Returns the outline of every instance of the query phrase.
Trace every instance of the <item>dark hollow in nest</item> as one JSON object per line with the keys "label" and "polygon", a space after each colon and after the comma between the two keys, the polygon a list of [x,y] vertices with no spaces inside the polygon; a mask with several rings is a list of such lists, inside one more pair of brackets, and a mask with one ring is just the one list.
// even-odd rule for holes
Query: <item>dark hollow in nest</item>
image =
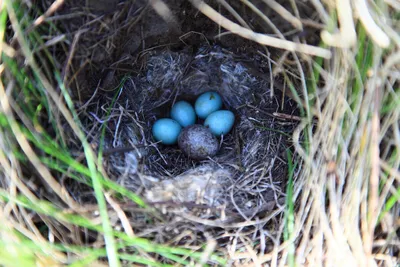
{"label": "dark hollow in nest", "polygon": [[[287,134],[293,131],[295,124],[291,122],[278,120],[272,113],[278,112],[292,115],[295,111],[295,104],[278,90],[271,98],[271,83],[263,77],[269,77],[267,70],[260,70],[254,66],[266,66],[265,58],[249,58],[244,55],[237,55],[222,47],[205,44],[194,52],[194,47],[187,47],[178,51],[169,49],[149,51],[141,55],[141,66],[136,75],[127,77],[117,94],[115,103],[111,106],[113,95],[105,96],[99,99],[96,108],[92,108],[86,120],[90,126],[104,118],[110,108],[111,113],[107,120],[107,132],[105,142],[105,152],[121,147],[135,147],[121,153],[110,153],[106,159],[105,166],[110,176],[126,187],[145,196],[150,203],[199,203],[209,207],[225,206],[226,214],[239,215],[248,219],[253,217],[282,203],[288,170],[286,156],[288,145]],[[164,146],[154,142],[151,132],[152,125],[157,119],[169,116],[169,111],[175,101],[184,100],[194,103],[195,98],[202,93],[211,90],[218,92],[223,99],[224,107],[236,113],[236,122],[233,130],[220,141],[220,151],[211,159],[199,161],[187,158],[177,146]]]}

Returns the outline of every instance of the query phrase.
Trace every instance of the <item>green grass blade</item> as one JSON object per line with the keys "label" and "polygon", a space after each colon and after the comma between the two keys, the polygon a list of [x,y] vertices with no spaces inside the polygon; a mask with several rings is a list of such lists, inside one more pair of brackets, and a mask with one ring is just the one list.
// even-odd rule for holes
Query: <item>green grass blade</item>
{"label": "green grass blade", "polygon": [[[116,243],[114,237],[112,233],[113,231],[110,220],[108,214],[106,201],[103,192],[103,185],[101,182],[100,173],[99,173],[95,164],[95,158],[91,148],[81,130],[79,138],[82,143],[87,162],[91,175],[94,190],[97,201],[100,214],[102,219],[102,223],[107,252],[108,257],[110,266],[115,267],[120,266],[120,262],[117,251],[116,247]],[[60,80],[59,85],[64,96],[67,105],[74,118],[75,122],[79,123],[79,118],[74,108],[73,102],[64,86]],[[81,127],[80,123],[77,127]]]}
{"label": "green grass blade", "polygon": [[293,189],[294,181],[293,181],[295,169],[297,164],[293,164],[292,154],[288,149],[287,151],[288,165],[289,169],[287,189],[286,204],[285,216],[285,220],[284,237],[285,241],[289,241],[288,250],[288,266],[295,267],[295,246],[293,238],[294,230],[294,223],[295,219],[294,208]]}

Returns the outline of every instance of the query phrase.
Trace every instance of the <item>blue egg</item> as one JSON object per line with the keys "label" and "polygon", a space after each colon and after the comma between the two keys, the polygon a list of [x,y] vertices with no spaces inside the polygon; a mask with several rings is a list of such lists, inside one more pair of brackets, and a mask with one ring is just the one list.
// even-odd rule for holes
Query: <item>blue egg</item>
{"label": "blue egg", "polygon": [[219,94],[213,91],[209,91],[200,95],[197,99],[195,103],[195,110],[199,118],[204,119],[213,112],[219,110],[222,106],[222,100]]}
{"label": "blue egg", "polygon": [[227,110],[220,110],[212,113],[207,117],[204,123],[204,126],[208,127],[211,132],[215,135],[218,136],[225,135],[230,132],[234,124],[235,118],[234,114],[231,111]]}
{"label": "blue egg", "polygon": [[161,141],[161,143],[167,145],[171,145],[177,143],[178,137],[180,133],[182,128],[178,122],[174,120],[168,118],[164,118],[156,121],[153,126],[152,131],[154,137],[156,141]]}
{"label": "blue egg", "polygon": [[177,121],[182,127],[186,127],[195,124],[196,120],[196,114],[194,109],[191,104],[185,101],[177,101],[171,110],[171,118]]}

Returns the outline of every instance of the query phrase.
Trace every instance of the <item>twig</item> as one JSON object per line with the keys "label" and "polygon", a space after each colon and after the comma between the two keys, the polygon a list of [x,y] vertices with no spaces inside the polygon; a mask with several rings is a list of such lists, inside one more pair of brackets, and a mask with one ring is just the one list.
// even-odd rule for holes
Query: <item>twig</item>
{"label": "twig", "polygon": [[365,0],[355,0],[354,2],[355,8],[357,12],[361,22],[363,25],[365,29],[372,39],[378,45],[383,48],[387,48],[390,44],[390,40],[388,36],[379,28],[373,19],[369,11],[367,4]]}
{"label": "twig", "polygon": [[161,0],[150,0],[149,2],[152,7],[155,11],[163,20],[167,22],[171,29],[172,30],[178,33],[180,33],[180,25],[167,5]]}
{"label": "twig", "polygon": [[379,193],[379,185],[380,163],[380,151],[379,147],[380,143],[380,109],[381,97],[380,88],[375,78],[373,81],[371,81],[369,90],[373,90],[373,111],[371,125],[371,144],[370,148],[371,160],[371,171],[369,179],[368,198],[368,235],[364,239],[364,249],[366,254],[370,257],[372,256],[372,247],[375,229],[377,220],[379,213],[378,209]]}
{"label": "twig", "polygon": [[280,39],[285,40],[287,39],[284,36],[272,21],[262,12],[253,4],[248,0],[241,0],[241,2],[242,2],[247,6],[256,14],[267,23],[267,25],[271,27],[271,28]]}
{"label": "twig", "polygon": [[124,229],[126,234],[130,237],[134,237],[135,236],[133,230],[127,217],[125,213],[118,203],[115,201],[113,199],[108,192],[104,194],[107,201],[110,205],[116,212],[119,218]]}
{"label": "twig", "polygon": [[37,18],[32,25],[28,28],[26,32],[29,33],[42,23],[50,16],[54,13],[61,7],[64,2],[64,0],[58,0],[54,1],[44,14]]}
{"label": "twig", "polygon": [[267,4],[272,9],[277,13],[283,18],[294,26],[296,29],[301,30],[303,29],[302,23],[298,18],[294,16],[287,10],[284,7],[274,0],[263,0],[263,2]]}
{"label": "twig", "polygon": [[204,14],[216,23],[220,25],[224,28],[242,37],[259,43],[265,45],[271,46],[277,48],[304,53],[309,55],[318,56],[329,59],[331,57],[331,53],[329,50],[322,48],[304,44],[296,43],[289,41],[271,37],[265,34],[257,33],[243,27],[231,21],[220,14],[207,4],[200,0],[190,0],[190,2]]}
{"label": "twig", "polygon": [[242,26],[248,29],[252,29],[251,28],[246,22],[236,11],[236,10],[231,7],[231,5],[224,0],[217,0],[221,5],[225,7],[232,15]]}
{"label": "twig", "polygon": [[84,33],[88,30],[86,29],[78,31],[74,37],[74,39],[69,51],[67,60],[64,68],[62,72],[61,77],[65,85],[66,84],[67,84],[66,80],[69,73],[69,66],[71,65],[76,49],[76,47],[82,33]]}
{"label": "twig", "polygon": [[133,151],[139,148],[147,148],[151,146],[143,145],[138,145],[134,147],[127,146],[129,147],[117,147],[109,149],[104,150],[103,152],[103,156],[108,156],[112,154],[119,153],[125,153]]}
{"label": "twig", "polygon": [[354,46],[357,40],[357,38],[354,24],[352,11],[351,7],[350,0],[336,0],[336,7],[338,15],[338,19],[341,25],[339,33],[332,34],[327,31],[322,31],[321,36],[322,40],[329,45],[333,46],[338,47],[346,48]]}

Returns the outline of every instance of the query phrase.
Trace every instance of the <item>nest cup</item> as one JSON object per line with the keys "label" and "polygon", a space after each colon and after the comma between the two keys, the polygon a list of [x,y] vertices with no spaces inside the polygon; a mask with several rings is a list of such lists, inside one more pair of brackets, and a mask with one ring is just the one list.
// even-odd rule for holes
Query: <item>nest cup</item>
{"label": "nest cup", "polygon": [[[108,158],[113,177],[123,181],[124,185],[136,191],[140,188],[145,188],[144,194],[149,202],[186,202],[201,203],[209,207],[222,204],[233,216],[242,213],[255,215],[267,206],[271,208],[279,204],[282,197],[287,175],[287,167],[284,159],[287,146],[287,138],[282,132],[292,132],[294,124],[282,124],[270,115],[280,108],[278,98],[270,96],[270,82],[262,77],[252,74],[252,65],[237,59],[237,55],[228,50],[216,45],[212,46],[205,44],[198,49],[183,49],[175,52],[168,49],[149,51],[142,59],[142,68],[138,75],[127,78],[123,85],[116,105],[130,111],[130,115],[120,119],[118,131],[110,129],[107,147],[111,148],[117,144],[125,146],[129,144],[142,148],[125,153],[113,154]],[[219,139],[220,149],[216,156],[205,160],[194,160],[189,158],[176,146],[165,146],[155,142],[151,133],[152,126],[157,119],[169,116],[170,109],[176,101],[185,100],[193,104],[198,96],[207,91],[217,91],[223,99],[223,108],[233,111],[236,117],[236,122],[231,132]],[[189,172],[193,183],[186,192],[186,198],[176,192],[178,178]],[[284,103],[285,109],[293,109],[293,103],[285,98]],[[218,190],[209,188],[209,184],[218,184]],[[174,184],[174,186],[160,187],[160,183]],[[209,183],[198,183],[203,179],[210,179]],[[165,192],[160,195],[160,188],[164,188]],[[262,59],[258,58],[259,64],[263,64]],[[209,175],[204,175],[204,167]],[[184,183],[190,183],[187,177]],[[203,123],[199,118],[197,123]]]}

